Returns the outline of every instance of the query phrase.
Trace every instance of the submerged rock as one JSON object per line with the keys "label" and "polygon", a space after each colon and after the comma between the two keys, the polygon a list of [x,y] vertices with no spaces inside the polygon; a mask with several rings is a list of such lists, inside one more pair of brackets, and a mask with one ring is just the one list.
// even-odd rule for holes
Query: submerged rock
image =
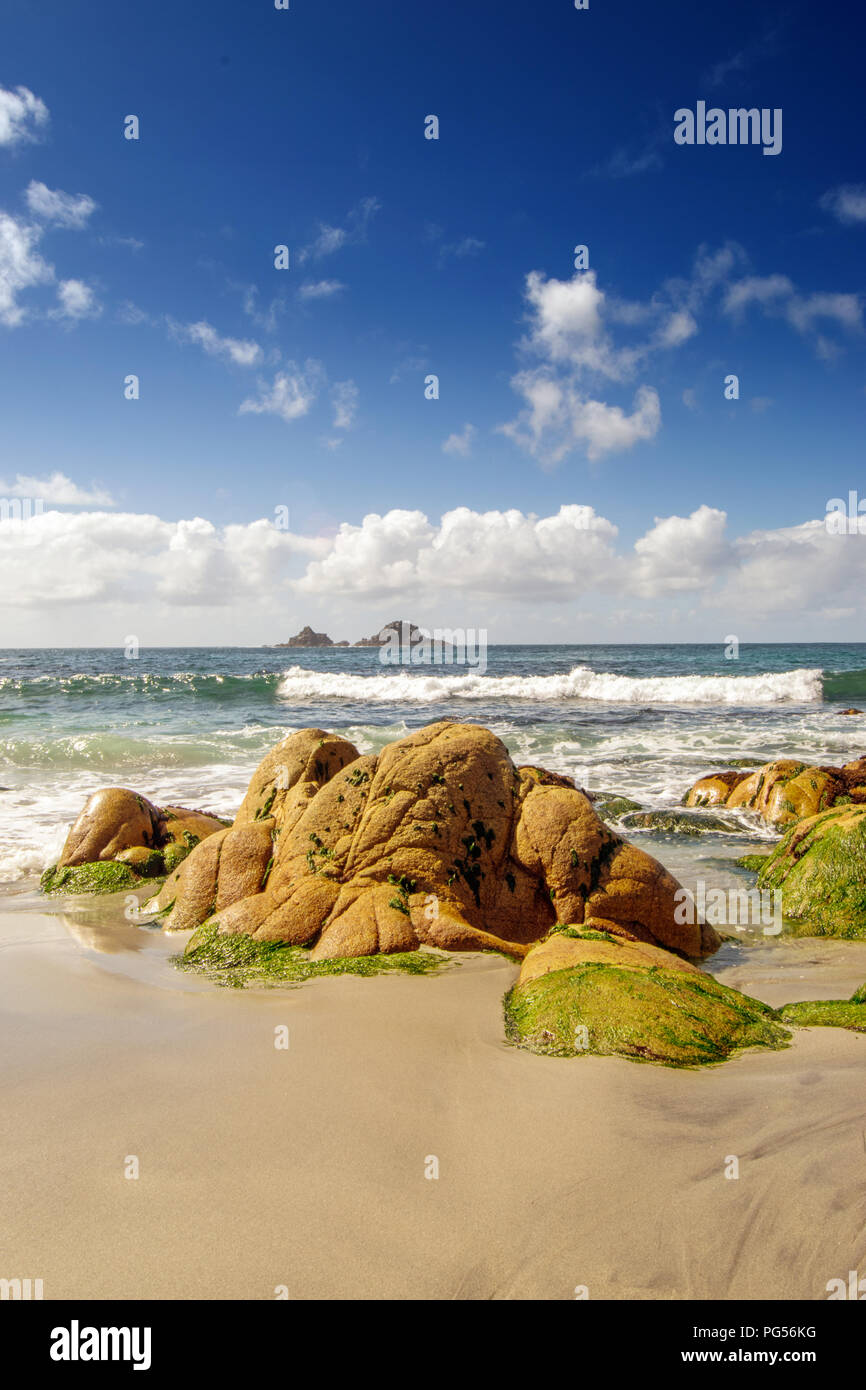
{"label": "submerged rock", "polygon": [[644,809],[640,804],[624,796],[608,796],[604,798],[591,797],[597,812],[605,821],[614,821],[631,812],[639,812]]}
{"label": "submerged rock", "polygon": [[642,829],[696,836],[712,831],[732,832],[740,829],[734,822],[700,812],[692,812],[660,809],[655,811],[628,813],[622,819],[623,827],[627,829]]}

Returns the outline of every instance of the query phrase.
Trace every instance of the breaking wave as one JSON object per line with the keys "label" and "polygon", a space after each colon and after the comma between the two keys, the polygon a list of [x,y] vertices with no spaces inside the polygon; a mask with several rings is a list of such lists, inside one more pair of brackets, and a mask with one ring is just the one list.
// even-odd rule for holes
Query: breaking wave
{"label": "breaking wave", "polygon": [[293,666],[284,673],[276,692],[283,700],[299,702],[330,699],[376,704],[406,703],[429,704],[453,700],[518,700],[533,702],[589,701],[614,704],[715,705],[744,706],[818,702],[823,699],[823,673],[818,667],[749,676],[695,676],[633,677],[595,671],[579,665],[565,674],[497,677],[473,672],[461,675],[440,673],[429,668],[417,672],[400,669],[391,674],[365,675],[319,672]]}

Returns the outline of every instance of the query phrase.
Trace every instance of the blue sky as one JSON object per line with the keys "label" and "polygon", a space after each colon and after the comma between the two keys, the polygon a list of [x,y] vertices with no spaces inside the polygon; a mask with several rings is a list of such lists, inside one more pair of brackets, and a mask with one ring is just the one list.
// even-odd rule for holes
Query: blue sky
{"label": "blue sky", "polygon": [[[821,522],[828,499],[861,486],[866,377],[862,307],[866,184],[854,96],[861,86],[862,22],[845,7],[728,5],[710,14],[682,4],[572,3],[377,3],[250,0],[194,6],[6,2],[0,74],[0,496],[42,497],[49,512],[25,528],[0,522],[4,643],[119,642],[132,630],[151,643],[280,640],[304,621],[352,638],[392,617],[488,628],[491,640],[711,640],[863,639],[861,537],[828,538]],[[673,112],[697,104],[783,110],[783,151],[775,157],[754,146],[676,146]],[[589,271],[574,271],[574,245],[589,246]],[[290,247],[291,269],[274,269],[274,245]],[[140,117],[140,140],[122,138],[126,115]],[[140,377],[140,400],[123,399],[127,374]],[[440,117],[439,140],[424,139],[426,115]],[[424,399],[427,374],[440,377],[439,400]],[[739,376],[740,399],[724,399],[727,374]],[[290,509],[290,531],[273,529],[279,506]]]}

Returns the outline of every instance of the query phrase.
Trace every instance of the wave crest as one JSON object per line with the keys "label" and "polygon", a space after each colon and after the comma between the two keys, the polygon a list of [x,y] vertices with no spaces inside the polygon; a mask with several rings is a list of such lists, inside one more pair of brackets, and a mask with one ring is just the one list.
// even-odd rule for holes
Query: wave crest
{"label": "wave crest", "polygon": [[429,669],[413,672],[401,669],[392,673],[373,676],[318,672],[295,666],[284,672],[276,693],[283,699],[299,701],[342,699],[371,704],[390,703],[433,704],[451,700],[519,700],[530,702],[588,701],[613,704],[711,704],[739,706],[819,702],[823,697],[822,672],[819,668],[750,676],[698,676],[634,677],[594,671],[582,665],[564,674],[534,676],[444,675]]}

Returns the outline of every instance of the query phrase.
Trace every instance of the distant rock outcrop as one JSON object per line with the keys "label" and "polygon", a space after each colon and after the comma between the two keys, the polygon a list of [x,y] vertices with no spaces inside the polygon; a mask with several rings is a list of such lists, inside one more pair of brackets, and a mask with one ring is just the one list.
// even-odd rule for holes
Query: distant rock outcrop
{"label": "distant rock outcrop", "polygon": [[334,642],[327,634],[314,632],[308,624],[297,634],[285,642],[275,644],[281,648],[306,648],[344,646],[350,645],[347,641]]}
{"label": "distant rock outcrop", "polygon": [[[379,647],[398,640],[401,647],[409,647],[423,641],[429,641],[433,635],[429,630],[424,630],[411,623],[404,620],[394,620],[383,625],[379,632],[369,637],[359,639],[354,645],[358,647]],[[451,646],[446,641],[438,645]]]}

